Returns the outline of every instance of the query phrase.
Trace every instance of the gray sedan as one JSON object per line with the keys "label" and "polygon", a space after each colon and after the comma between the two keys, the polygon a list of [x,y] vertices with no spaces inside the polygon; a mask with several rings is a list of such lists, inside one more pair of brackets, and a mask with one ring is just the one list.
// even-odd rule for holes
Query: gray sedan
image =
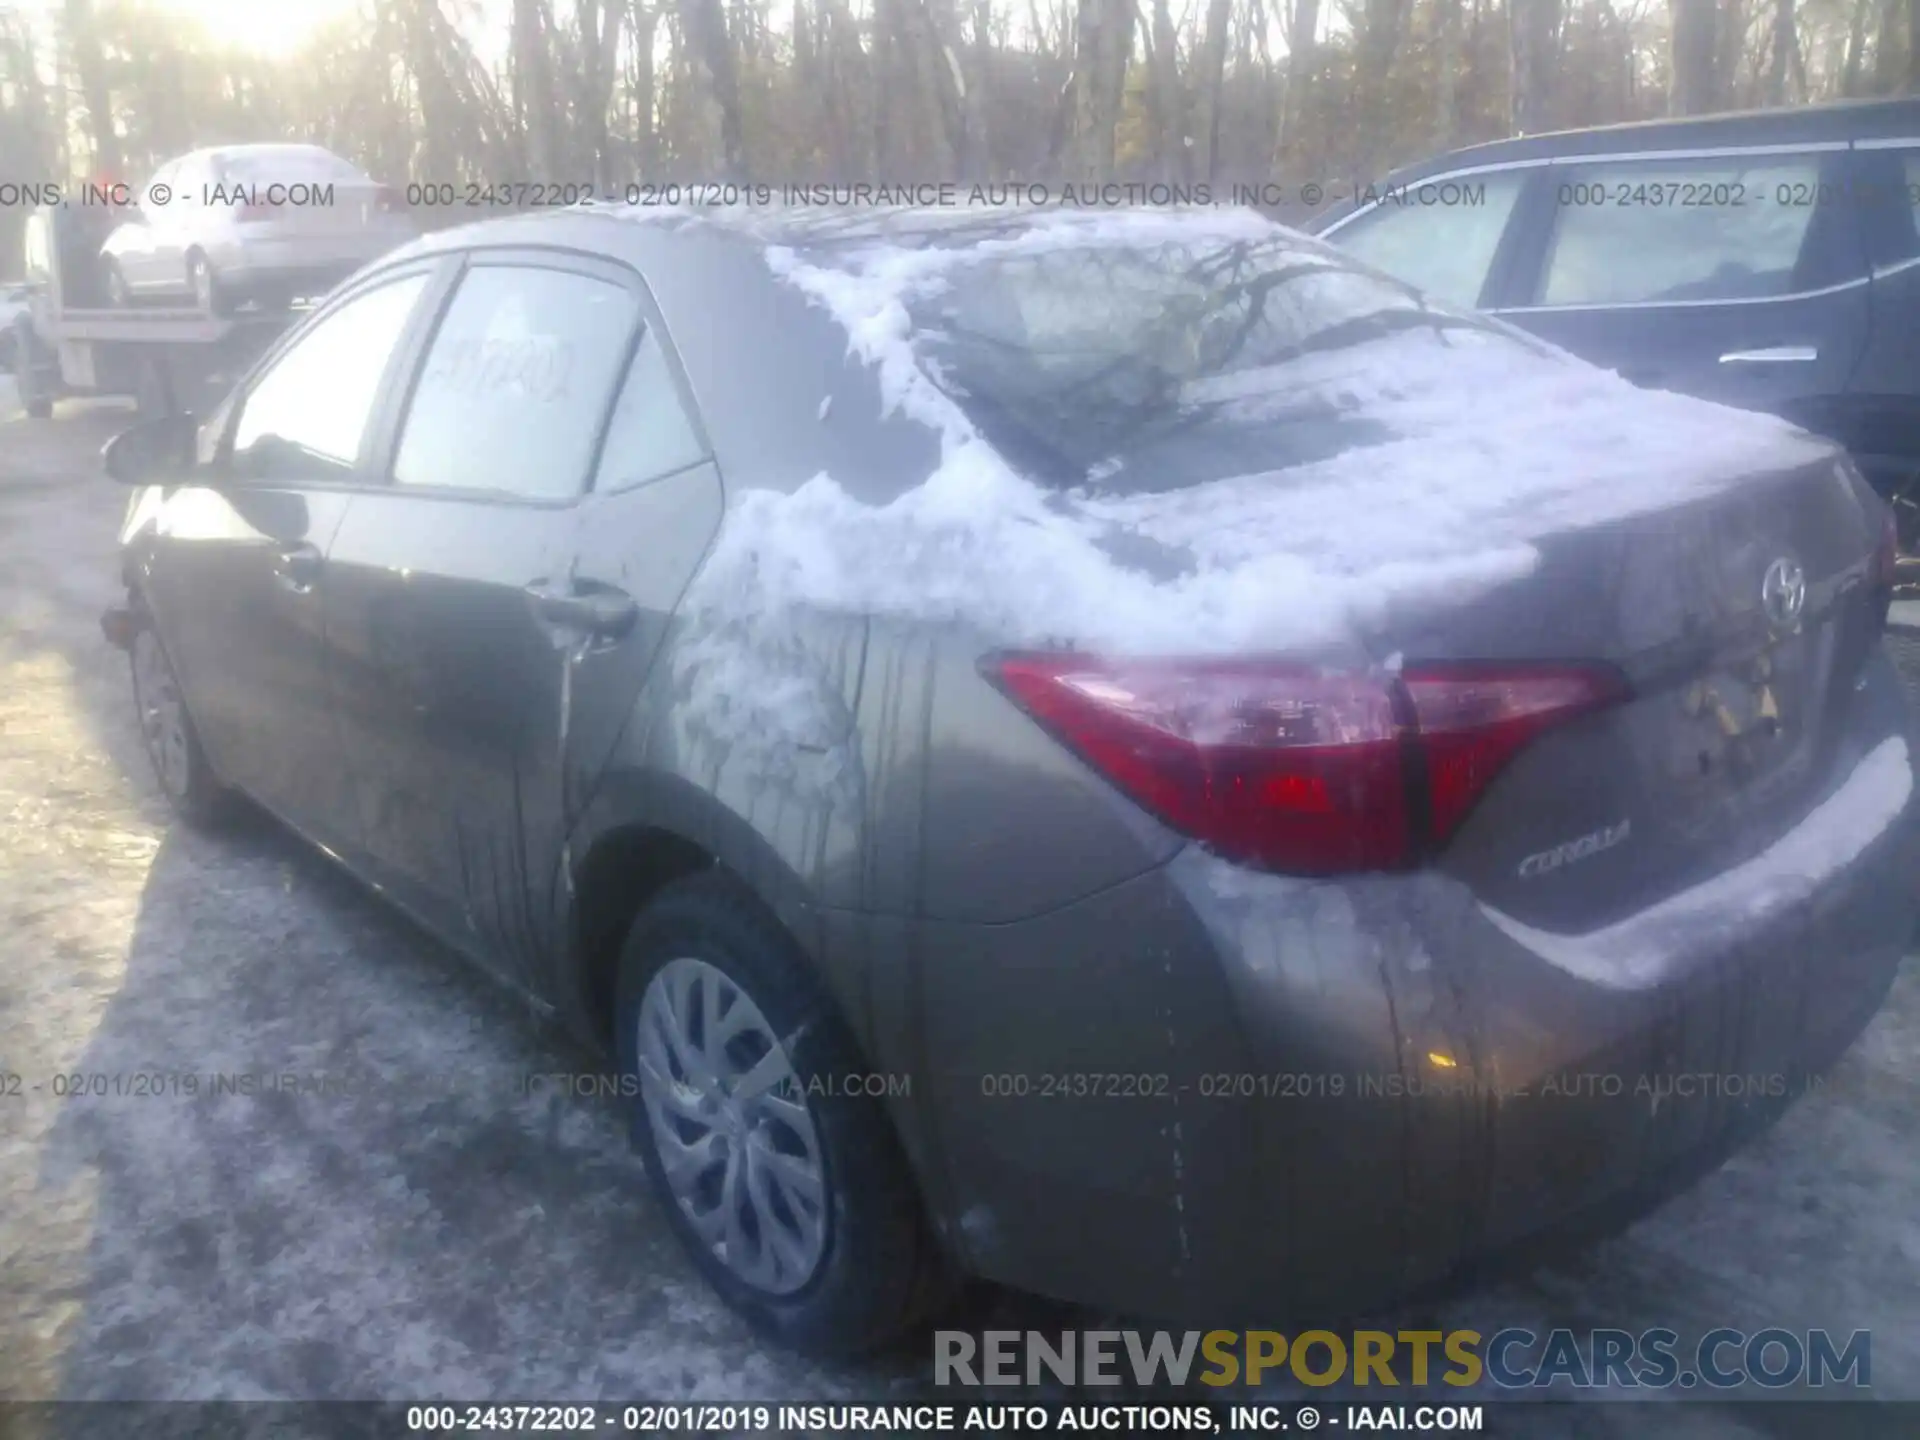
{"label": "gray sedan", "polygon": [[1888,513],[1837,449],[1781,421],[1636,388],[1486,318],[1444,308],[1338,252],[1246,213],[633,214],[588,209],[488,222],[406,246],[335,294],[196,429],[161,421],[110,446],[108,470],[136,487],[123,533],[126,604],[109,612],[160,783],[187,819],[212,824],[244,793],[604,1052],[662,1207],[717,1290],[770,1336],[821,1351],[874,1346],[939,1304],[959,1274],[1200,1325],[1273,1322],[1277,1306],[1345,1314],[1503,1256],[1621,1222],[1719,1162],[1850,1045],[1883,1000],[1920,908],[1910,715],[1882,643],[1894,551]]}

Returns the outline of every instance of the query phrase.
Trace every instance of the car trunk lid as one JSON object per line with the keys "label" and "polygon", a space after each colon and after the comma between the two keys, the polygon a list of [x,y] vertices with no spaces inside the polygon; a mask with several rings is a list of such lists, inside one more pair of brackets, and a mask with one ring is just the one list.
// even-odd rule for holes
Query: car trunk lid
{"label": "car trunk lid", "polygon": [[1426,660],[1574,658],[1616,666],[1626,682],[1627,699],[1543,735],[1503,773],[1455,839],[1442,863],[1504,914],[1555,930],[1583,930],[1615,920],[1760,851],[1794,825],[1833,774],[1851,695],[1880,629],[1885,597],[1878,567],[1884,517],[1844,463],[1826,460],[1767,475],[1667,510],[1542,539],[1535,574],[1459,608],[1401,623],[1375,636],[1375,644]]}

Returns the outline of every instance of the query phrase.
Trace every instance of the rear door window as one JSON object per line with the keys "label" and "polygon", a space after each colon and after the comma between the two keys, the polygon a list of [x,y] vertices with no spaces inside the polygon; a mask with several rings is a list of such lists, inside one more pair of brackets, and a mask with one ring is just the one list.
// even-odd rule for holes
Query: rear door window
{"label": "rear door window", "polygon": [[1506,171],[1408,187],[1325,237],[1365,262],[1401,279],[1444,303],[1470,308],[1476,306],[1529,171]]}
{"label": "rear door window", "polygon": [[640,312],[635,294],[622,284],[574,271],[517,264],[479,264],[464,275],[430,345],[401,432],[392,477],[403,486],[478,491],[542,501],[568,500],[584,490],[609,401],[628,358]]}
{"label": "rear door window", "polygon": [[1538,304],[1553,306],[1759,299],[1788,295],[1796,290],[1796,275],[1820,193],[1821,156],[1721,157],[1684,161],[1603,162],[1565,166],[1556,175],[1552,226],[1541,270]]}

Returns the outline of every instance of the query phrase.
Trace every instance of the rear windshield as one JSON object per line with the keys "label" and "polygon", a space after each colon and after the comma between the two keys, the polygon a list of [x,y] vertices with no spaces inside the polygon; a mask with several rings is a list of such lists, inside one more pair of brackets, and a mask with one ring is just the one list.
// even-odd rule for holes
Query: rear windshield
{"label": "rear windshield", "polygon": [[321,148],[291,147],[273,147],[228,154],[218,158],[217,167],[224,177],[233,180],[258,184],[364,180],[364,174],[349,162]]}
{"label": "rear windshield", "polygon": [[1498,321],[1436,306],[1398,282],[1280,232],[1271,240],[1201,240],[1143,245],[1088,244],[958,260],[936,285],[906,298],[919,364],[1009,462],[1050,488],[1111,493],[1163,491],[1330,458],[1346,449],[1396,438],[1350,391],[1323,382],[1330,373],[1392,363],[1407,345],[1492,345],[1522,351],[1537,348]]}

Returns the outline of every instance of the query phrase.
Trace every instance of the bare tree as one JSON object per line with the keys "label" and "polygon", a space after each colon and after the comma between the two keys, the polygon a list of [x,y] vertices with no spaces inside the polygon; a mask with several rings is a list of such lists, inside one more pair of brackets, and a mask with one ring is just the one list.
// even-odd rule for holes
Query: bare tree
{"label": "bare tree", "polygon": [[1231,18],[1231,0],[1208,0],[1204,30],[1201,38],[1195,86],[1198,107],[1193,172],[1197,179],[1211,182],[1217,174],[1225,68]]}
{"label": "bare tree", "polygon": [[1797,83],[1802,73],[1799,55],[1798,30],[1795,13],[1795,0],[1773,0],[1769,75],[1767,85],[1767,100],[1772,105],[1787,104],[1791,85]]}
{"label": "bare tree", "polygon": [[[1077,180],[1105,182],[1114,175],[1116,128],[1119,120],[1134,25],[1132,0],[1078,0],[1073,91],[1073,164]],[[1229,0],[1216,0],[1223,9]]]}
{"label": "bare tree", "polygon": [[1719,15],[1714,0],[1671,0],[1671,68],[1669,108],[1674,115],[1698,115],[1714,109],[1719,102]]}
{"label": "bare tree", "polygon": [[1561,17],[1561,0],[1507,0],[1510,70],[1508,126],[1514,134],[1536,133],[1549,127]]}
{"label": "bare tree", "polygon": [[1903,51],[1898,38],[1905,7],[1900,0],[1881,0],[1874,44],[1873,92],[1882,95],[1891,94],[1899,87],[1904,77],[1901,63]]}
{"label": "bare tree", "polygon": [[720,0],[680,0],[680,20],[692,51],[704,69],[711,100],[718,112],[724,178],[740,183],[750,178],[735,58]]}
{"label": "bare tree", "polygon": [[93,151],[93,168],[119,178],[123,163],[122,151],[113,113],[112,98],[96,26],[92,0],[65,0],[64,13],[68,43],[77,75],[82,100],[87,112],[88,129]]}
{"label": "bare tree", "polygon": [[608,122],[619,44],[624,0],[577,0],[576,23],[577,39],[582,55],[577,77],[575,106],[583,149],[597,185],[606,186],[611,180]]}
{"label": "bare tree", "polygon": [[1434,0],[1434,17],[1436,56],[1435,96],[1433,130],[1436,146],[1446,148],[1451,145],[1458,126],[1458,96],[1457,73],[1462,25],[1460,0]]}
{"label": "bare tree", "polygon": [[1849,97],[1860,95],[1868,22],[1874,0],[1853,0],[1853,4],[1844,64],[1841,93]]}
{"label": "bare tree", "polygon": [[1300,148],[1298,133],[1302,122],[1312,109],[1312,86],[1318,60],[1318,34],[1321,12],[1321,0],[1278,0],[1283,6],[1283,23],[1288,55],[1282,76],[1274,150],[1273,169],[1285,174],[1292,158]]}
{"label": "bare tree", "polygon": [[1150,94],[1154,113],[1156,161],[1161,179],[1170,182],[1182,181],[1189,175],[1189,161],[1186,107],[1178,69],[1178,42],[1168,0],[1151,0],[1149,43],[1151,78]]}

